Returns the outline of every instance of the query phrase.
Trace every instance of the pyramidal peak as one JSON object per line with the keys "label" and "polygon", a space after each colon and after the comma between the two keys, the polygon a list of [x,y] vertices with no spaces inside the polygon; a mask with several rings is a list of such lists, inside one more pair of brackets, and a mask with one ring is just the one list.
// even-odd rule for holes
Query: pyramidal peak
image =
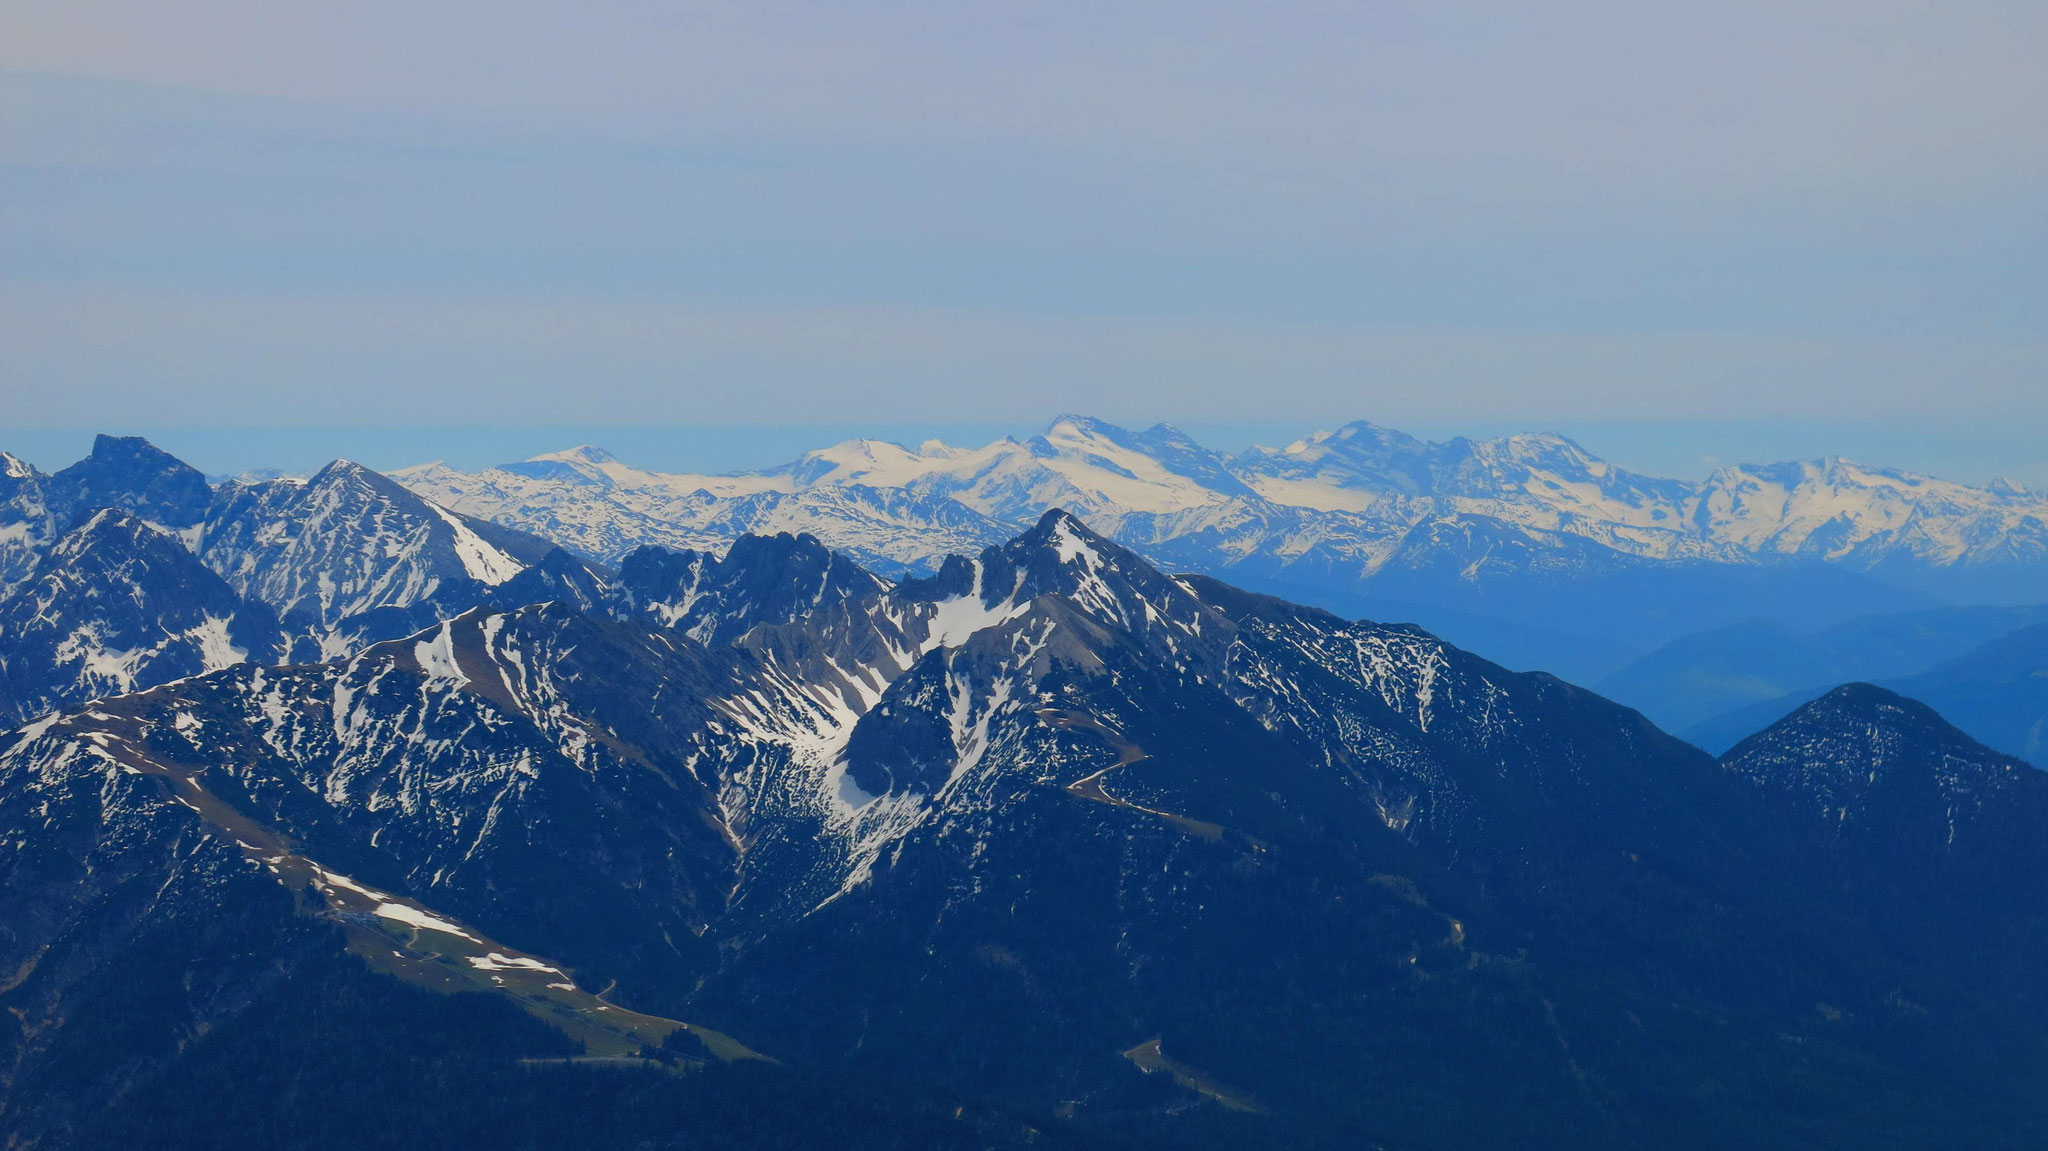
{"label": "pyramidal peak", "polygon": [[314,474],[306,483],[309,488],[317,489],[347,486],[368,490],[385,499],[409,505],[424,502],[424,497],[419,496],[397,481],[376,470],[346,458],[337,458]]}
{"label": "pyramidal peak", "polygon": [[75,559],[86,551],[115,541],[138,546],[159,537],[166,542],[175,545],[173,537],[152,528],[139,518],[117,508],[108,507],[96,510],[51,545],[49,555],[64,559]]}
{"label": "pyramidal peak", "polygon": [[341,477],[359,475],[367,472],[371,469],[344,457],[336,457],[315,473],[313,479],[317,482],[326,477]]}
{"label": "pyramidal peak", "polygon": [[1105,548],[1128,555],[1125,550],[1091,529],[1078,517],[1061,507],[1053,507],[1041,515],[1032,527],[998,550],[1019,558],[1042,553],[1054,555],[1062,565],[1084,560],[1092,566],[1100,566]]}

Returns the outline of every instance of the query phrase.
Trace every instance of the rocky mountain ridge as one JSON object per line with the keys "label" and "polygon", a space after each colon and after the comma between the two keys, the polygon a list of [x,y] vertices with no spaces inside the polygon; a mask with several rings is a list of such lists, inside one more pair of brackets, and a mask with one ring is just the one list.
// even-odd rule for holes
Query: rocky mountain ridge
{"label": "rocky mountain ridge", "polygon": [[[256,966],[289,971],[331,926],[380,972],[436,980],[453,964],[479,987],[581,1028],[615,1010],[668,1032],[685,1025],[793,1063],[1000,1099],[1078,1135],[1115,1123],[1235,1146],[1631,1146],[1683,1139],[1818,1148],[1845,1132],[2023,1146],[2048,1120],[2017,1086],[2048,1056],[2033,1048],[2040,975],[1996,957],[2044,932],[2039,872],[2014,832],[1968,836],[1970,865],[1946,872],[1978,916],[1922,911],[1921,888],[1842,852],[1839,783],[1933,762],[1934,791],[1889,788],[1882,808],[1934,827],[2019,827],[2034,780],[1888,701],[1813,712],[1719,764],[1625,709],[1546,675],[1510,672],[1410,626],[1356,622],[1196,576],[1173,576],[1057,509],[1014,538],[890,584],[807,537],[746,538],[721,555],[639,551],[597,601],[477,607],[331,662],[267,669],[245,662],[37,721],[0,748],[0,874],[13,1037],[8,1083],[45,1084],[116,971],[156,955],[167,1031],[232,1028]],[[1793,1097],[1758,1085],[1808,1074],[1844,1087]],[[59,1113],[0,1111],[19,1129],[60,1130]],[[1879,1089],[1893,1102],[1876,1122],[1862,1106]],[[1948,947],[1925,949],[1933,915]]]}
{"label": "rocky mountain ridge", "polygon": [[[435,464],[399,470],[394,478],[475,515],[510,521],[514,499],[562,512],[561,488],[580,488],[599,502],[588,530],[565,518],[547,533],[597,558],[615,560],[625,554],[613,532],[630,522],[638,533],[731,531],[734,517],[817,516],[818,537],[856,557],[866,545],[886,564],[928,568],[936,551],[928,540],[841,541],[828,513],[807,505],[805,494],[836,489],[903,493],[927,513],[947,501],[1014,531],[1055,505],[1068,509],[1128,545],[1154,544],[1215,531],[1245,551],[1289,556],[1313,545],[1299,533],[1356,537],[1350,554],[1367,576],[1394,557],[1406,532],[1435,518],[1484,516],[1529,532],[1582,537],[1629,556],[1671,561],[1754,562],[1799,556],[1866,570],[1896,564],[1980,567],[2039,560],[2048,548],[2048,497],[2007,482],[1982,489],[1839,459],[1722,468],[1698,484],[1639,475],[1605,462],[1562,436],[1545,434],[1430,443],[1362,421],[1276,449],[1255,448],[1234,457],[1205,449],[1165,424],[1137,434],[1087,417],[1065,416],[1038,435],[967,449],[932,441],[914,449],[872,440],[847,441],[760,472],[718,476],[652,473],[586,446],[472,474]],[[778,497],[741,513],[744,500]],[[974,521],[954,518],[954,530],[973,530]]]}
{"label": "rocky mountain ridge", "polygon": [[10,619],[0,638],[6,714],[21,721],[100,695],[123,693],[246,660],[261,664],[333,659],[482,605],[516,606],[555,598],[588,607],[608,594],[608,572],[539,539],[452,512],[361,466],[339,460],[312,477],[210,486],[196,470],[140,439],[101,436],[89,458],[49,476],[9,455],[0,494],[0,614]]}
{"label": "rocky mountain ridge", "polygon": [[1559,435],[1429,443],[1362,421],[1285,446],[1230,456],[1206,449],[1165,424],[1140,433],[1069,415],[1035,436],[972,448],[851,440],[760,472],[719,476],[649,473],[587,446],[475,473],[432,464],[398,471],[395,478],[448,507],[546,537],[595,560],[615,562],[641,543],[716,553],[741,534],[808,533],[885,575],[929,573],[943,557],[1005,540],[1059,505],[1154,562],[1361,614],[1414,619],[1512,662],[1592,678],[1687,630],[1761,616],[1792,622],[1953,602],[2026,600],[2048,566],[2048,496],[2005,483],[1982,489],[1842,460],[1724,468],[1698,484],[1638,475],[1605,462]]}

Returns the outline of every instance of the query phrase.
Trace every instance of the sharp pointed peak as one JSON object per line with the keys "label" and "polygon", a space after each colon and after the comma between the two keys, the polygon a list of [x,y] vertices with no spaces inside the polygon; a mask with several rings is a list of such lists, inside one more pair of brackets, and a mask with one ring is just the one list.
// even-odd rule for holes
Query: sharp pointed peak
{"label": "sharp pointed peak", "polygon": [[371,473],[369,468],[346,458],[337,457],[321,468],[311,477],[310,483],[317,484]]}
{"label": "sharp pointed peak", "polygon": [[1063,566],[1080,560],[1092,568],[1105,561],[1116,567],[1136,569],[1152,567],[1144,559],[1088,525],[1084,520],[1059,506],[1047,510],[1030,529],[997,550],[1007,553],[1013,561],[1028,562],[1028,557],[1035,554],[1050,555],[1055,563]]}
{"label": "sharp pointed peak", "polygon": [[104,533],[112,531],[130,531],[144,526],[144,520],[122,509],[111,507],[102,507],[94,510],[76,524],[71,533],[75,535]]}
{"label": "sharp pointed peak", "polygon": [[140,516],[120,508],[102,507],[82,514],[54,545],[52,555],[75,556],[89,550],[112,546],[117,548],[146,547],[157,541],[170,545],[175,551],[184,552],[184,546]]}
{"label": "sharp pointed peak", "polygon": [[1083,520],[1058,506],[1047,509],[1032,526],[1003,544],[983,550],[982,561],[999,554],[1007,558],[1004,562],[1029,563],[1032,556],[1046,554],[1057,557],[1055,563],[1063,563],[1085,552],[1098,557],[1130,555],[1133,562],[1143,564],[1143,560],[1090,527]]}
{"label": "sharp pointed peak", "polygon": [[1088,527],[1084,521],[1062,507],[1054,506],[1043,513],[1031,531],[1026,535],[1035,536],[1065,530],[1074,530],[1092,539],[1104,538]]}
{"label": "sharp pointed peak", "polygon": [[385,498],[404,504],[425,506],[429,501],[379,471],[345,458],[337,458],[321,469],[307,481],[305,486],[315,488],[336,484],[351,483],[365,486]]}

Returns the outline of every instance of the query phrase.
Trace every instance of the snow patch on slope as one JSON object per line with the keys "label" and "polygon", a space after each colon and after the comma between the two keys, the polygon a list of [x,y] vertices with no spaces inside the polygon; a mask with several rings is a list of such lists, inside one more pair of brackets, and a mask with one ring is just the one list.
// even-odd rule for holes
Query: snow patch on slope
{"label": "snow patch on slope", "polygon": [[430,681],[447,681],[457,685],[469,683],[468,678],[461,668],[453,646],[453,621],[441,623],[435,631],[432,639],[419,642],[414,645],[414,656]]}
{"label": "snow patch on slope", "polygon": [[488,585],[495,586],[510,580],[524,570],[524,565],[484,540],[459,517],[432,501],[423,502],[455,532],[455,550],[469,576]]}
{"label": "snow patch on slope", "polygon": [[983,602],[983,566],[977,559],[973,564],[973,580],[970,592],[935,603],[928,633],[921,650],[927,652],[937,648],[951,648],[961,646],[977,632],[1009,621],[1029,610],[1030,603],[1014,603],[1007,599],[992,607]]}

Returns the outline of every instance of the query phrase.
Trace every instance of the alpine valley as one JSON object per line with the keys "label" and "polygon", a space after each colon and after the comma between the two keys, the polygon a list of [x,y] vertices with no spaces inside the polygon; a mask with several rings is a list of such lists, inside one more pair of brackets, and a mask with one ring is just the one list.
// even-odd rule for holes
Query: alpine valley
{"label": "alpine valley", "polygon": [[[141,440],[101,437],[88,460],[48,475],[8,455],[0,498],[0,740],[0,1123],[7,1148],[286,1147],[2003,1148],[2048,1146],[2048,777],[1882,686],[1836,685],[1713,757],[1625,707],[1543,671],[1514,671],[1396,617],[1501,641],[1504,663],[1617,668],[1669,637],[1758,615],[1808,627],[1946,602],[2025,603],[2048,565],[2048,497],[1830,463],[1728,470],[1697,486],[1630,475],[1553,436],[1429,445],[1369,425],[1225,458],[1164,427],[1137,434],[1070,417],[1036,437],[973,450],[850,443],[756,476],[686,477],[639,472],[587,448],[470,475],[435,465],[386,476],[340,461],[312,476],[215,483]],[[2034,618],[2010,611],[1943,657]]]}

